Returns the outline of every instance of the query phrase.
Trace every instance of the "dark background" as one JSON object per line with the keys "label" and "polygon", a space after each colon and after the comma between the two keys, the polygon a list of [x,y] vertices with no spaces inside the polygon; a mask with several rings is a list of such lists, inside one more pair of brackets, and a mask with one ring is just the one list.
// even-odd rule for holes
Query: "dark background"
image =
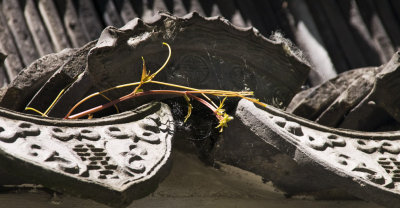
{"label": "dark background", "polygon": [[387,62],[400,45],[400,0],[310,0],[201,0],[55,0],[0,0],[0,52],[8,55],[5,64],[0,67],[0,86],[4,86],[12,80],[20,70],[28,65],[36,59],[46,54],[59,51],[68,47],[79,47],[91,40],[98,38],[103,28],[110,25],[120,27],[130,20],[137,17],[148,20],[159,11],[166,11],[178,16],[182,16],[194,10],[204,16],[223,16],[237,26],[246,27],[252,26],[258,29],[264,36],[268,37],[275,31],[280,31],[283,35],[291,40],[304,51],[314,69],[310,75],[309,84],[313,86],[333,77],[338,73],[351,69],[367,66],[377,66]]}

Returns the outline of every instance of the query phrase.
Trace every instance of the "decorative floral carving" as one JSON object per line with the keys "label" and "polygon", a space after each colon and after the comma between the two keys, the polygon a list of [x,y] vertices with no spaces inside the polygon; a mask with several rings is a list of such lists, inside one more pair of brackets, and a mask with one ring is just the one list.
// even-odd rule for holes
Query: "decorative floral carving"
{"label": "decorative floral carving", "polygon": [[[134,185],[144,180],[152,180],[151,177],[166,163],[170,153],[173,128],[172,116],[166,104],[147,104],[151,107],[139,109],[140,116],[133,116],[127,121],[126,116],[124,122],[112,122],[116,124],[98,122],[92,126],[80,127],[72,122],[65,124],[61,121],[57,121],[55,125],[36,123],[22,122],[7,118],[0,119],[0,151],[34,166],[41,170],[44,168],[54,172],[54,177],[69,177],[80,183],[86,183],[114,194],[114,191],[124,192]],[[38,178],[42,183],[46,185],[46,179]],[[150,109],[150,113],[143,113]],[[130,114],[137,114],[136,111]]]}

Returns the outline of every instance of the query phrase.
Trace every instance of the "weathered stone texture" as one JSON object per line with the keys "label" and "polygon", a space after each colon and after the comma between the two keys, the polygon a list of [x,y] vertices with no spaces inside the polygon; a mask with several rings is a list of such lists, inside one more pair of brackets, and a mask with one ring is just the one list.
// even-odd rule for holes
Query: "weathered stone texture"
{"label": "weathered stone texture", "polygon": [[[398,160],[397,156],[400,152],[399,132],[381,133],[371,133],[343,130],[330,128],[290,115],[272,107],[267,107],[263,109],[258,108],[251,102],[242,99],[238,105],[235,115],[237,120],[234,128],[224,130],[224,138],[216,145],[216,158],[259,174],[265,176],[267,180],[277,181],[277,185],[290,193],[318,192],[332,189],[346,192],[365,200],[381,204],[388,207],[399,207],[399,187]],[[262,149],[272,149],[272,151],[253,150],[253,144],[257,150],[260,145]],[[239,157],[243,154],[242,150],[246,152],[246,157]],[[241,129],[249,129],[247,133]]]}
{"label": "weathered stone texture", "polygon": [[[158,75],[157,80],[199,88],[208,89],[247,90],[255,90],[255,96],[268,103],[280,107],[285,107],[304,82],[310,67],[302,61],[282,40],[267,40],[253,29],[239,29],[220,18],[204,18],[195,13],[179,18],[163,14],[147,24],[138,19],[133,20],[121,29],[107,28],[102,34],[96,46],[91,51],[88,57],[88,71],[93,80],[93,84],[100,89],[104,89],[121,84],[128,83],[139,79],[141,67],[141,55],[145,58],[148,70],[154,71],[161,66],[167,55],[167,49],[160,44],[165,41],[172,46],[172,57],[166,69]],[[128,90],[122,91],[117,94],[113,92],[107,93],[111,98],[116,99]],[[133,105],[129,102],[121,103],[121,108]],[[231,41],[241,41],[233,45]],[[229,54],[225,49],[230,48]]]}
{"label": "weathered stone texture", "polygon": [[142,198],[155,190],[159,182],[165,178],[170,169],[170,157],[174,127],[171,113],[167,105],[159,103],[151,103],[131,111],[109,117],[87,121],[68,121],[57,119],[40,118],[29,116],[0,108],[1,126],[0,138],[1,164],[16,177],[22,178],[33,183],[38,183],[57,191],[94,200],[111,206],[118,207],[129,205],[135,199]]}
{"label": "weathered stone texture", "polygon": [[0,16],[0,48],[1,52],[8,56],[4,63],[5,68],[8,76],[6,77],[10,80],[14,79],[18,72],[23,68],[23,64],[18,54],[18,51],[10,31],[7,25],[7,22],[1,11]]}
{"label": "weathered stone texture", "polygon": [[69,42],[65,31],[62,22],[59,17],[55,3],[51,0],[40,0],[38,3],[38,7],[44,22],[48,30],[51,39],[55,49],[55,51],[60,51],[71,46]]}
{"label": "weathered stone texture", "polygon": [[54,52],[50,38],[47,33],[47,31],[41,19],[41,17],[38,8],[37,8],[34,0],[27,0],[26,2],[25,0],[24,10],[24,14],[27,25],[28,26],[37,50],[40,56],[43,56],[51,53]]}
{"label": "weathered stone texture", "polygon": [[23,13],[18,1],[4,1],[2,4],[2,11],[9,26],[10,30],[12,33],[19,53],[25,65],[29,64],[36,59],[39,58],[39,53],[38,53],[34,44],[32,40],[31,35],[27,26],[25,20]]}
{"label": "weathered stone texture", "polygon": [[61,10],[64,15],[63,16],[63,20],[66,31],[71,42],[72,47],[77,48],[82,46],[86,44],[90,40],[86,35],[79,19],[79,17],[74,6],[73,0],[67,0],[63,1],[57,1],[55,2],[57,7],[60,12]]}
{"label": "weathered stone texture", "polygon": [[1,97],[0,106],[14,110],[20,111],[24,109],[28,101],[36,92],[47,80],[52,74],[68,60],[75,50],[73,49],[65,49],[59,53],[51,54],[45,56],[39,59],[33,63],[21,72],[13,82],[8,86],[4,96]]}
{"label": "weathered stone texture", "polygon": [[287,111],[296,115],[309,119],[326,126],[368,131],[378,131],[382,129],[387,129],[395,130],[400,120],[398,105],[399,100],[397,91],[399,59],[399,55],[397,52],[388,63],[379,67],[361,68],[341,74],[337,77],[313,88],[304,91],[296,95],[287,109]]}

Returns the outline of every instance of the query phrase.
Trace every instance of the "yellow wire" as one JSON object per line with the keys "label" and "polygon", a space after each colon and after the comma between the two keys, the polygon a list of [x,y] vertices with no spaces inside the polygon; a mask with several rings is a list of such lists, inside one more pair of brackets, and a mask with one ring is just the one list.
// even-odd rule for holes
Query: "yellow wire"
{"label": "yellow wire", "polygon": [[51,104],[44,113],[44,115],[47,115],[49,111],[53,108],[55,104],[63,94],[65,91],[65,90],[67,87],[63,89],[60,91],[60,92]]}
{"label": "yellow wire", "polygon": [[[130,83],[116,86],[99,92],[94,93],[84,98],[77,103],[72,107],[67,115],[70,115],[73,111],[74,110],[80,105],[84,102],[98,95],[102,95],[102,94],[111,90],[118,89],[126,87],[133,86],[140,84],[140,82],[133,82],[135,83]],[[108,99],[110,98],[105,98]],[[118,111],[119,113],[119,108]]]}
{"label": "yellow wire", "polygon": [[153,74],[151,75],[150,80],[156,76],[161,70],[163,70],[168,63],[172,54],[172,52],[171,48],[167,43],[163,42],[162,44],[167,46],[169,51],[169,54],[166,60],[162,66]]}
{"label": "yellow wire", "polygon": [[[149,79],[145,82],[137,82],[120,85],[98,92],[92,94],[86,97],[77,103],[72,107],[67,115],[68,116],[80,105],[84,102],[93,97],[100,95],[104,97],[108,100],[111,101],[110,99],[106,97],[103,93],[116,89],[138,85],[140,86],[145,83],[152,83],[157,84],[184,89],[188,90],[201,92],[201,93],[214,107],[218,107],[206,94],[210,94],[215,96],[236,97],[242,97],[254,95],[254,92],[251,91],[235,92],[220,90],[203,90],[189,87],[185,86],[162,82],[158,81],[154,81],[152,80],[159,72],[165,68],[169,61],[172,53],[171,48],[167,43],[163,42],[163,45],[167,46],[169,51],[169,55],[164,63],[154,74],[150,75]],[[254,102],[255,100],[246,97],[246,99]],[[119,109],[114,105],[118,111],[119,113]],[[143,72],[142,75],[143,77]]]}
{"label": "yellow wire", "polygon": [[[101,96],[110,102],[113,101],[105,95],[104,94],[100,94]],[[120,112],[118,107],[116,107],[118,106],[114,104],[113,106],[114,106],[118,114]]]}
{"label": "yellow wire", "polygon": [[38,110],[35,109],[31,107],[26,107],[25,109],[26,111],[29,110],[33,111],[39,114],[44,117],[47,117],[47,115],[43,113]]}

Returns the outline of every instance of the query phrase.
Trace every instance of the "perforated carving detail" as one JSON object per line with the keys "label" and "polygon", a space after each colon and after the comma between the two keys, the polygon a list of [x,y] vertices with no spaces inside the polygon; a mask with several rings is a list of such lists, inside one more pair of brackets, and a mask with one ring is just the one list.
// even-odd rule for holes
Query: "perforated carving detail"
{"label": "perforated carving detail", "polygon": [[[96,147],[91,144],[83,143],[85,144],[79,144],[75,145],[73,149],[87,167],[87,170],[81,173],[80,176],[84,177],[88,177],[92,174],[99,179],[117,179],[120,177],[114,171],[117,170],[118,166],[114,160],[109,156],[103,147]],[[74,173],[78,175],[78,172]]]}
{"label": "perforated carving detail", "polygon": [[365,153],[371,154],[377,152],[384,153],[386,152],[392,154],[399,154],[400,152],[400,143],[397,141],[381,140],[383,141],[364,140],[366,139],[360,140],[362,139],[358,140],[357,141],[356,145],[357,149]]}
{"label": "perforated carving detail", "polygon": [[400,161],[397,159],[393,157],[379,157],[378,160],[378,162],[385,170],[390,176],[392,178],[393,182],[397,182],[396,183],[400,182]]}
{"label": "perforated carving detail", "polygon": [[284,134],[290,135],[291,140],[296,143],[301,144],[306,147],[318,158],[333,166],[357,177],[362,178],[372,183],[383,187],[400,191],[400,160],[398,159],[400,152],[400,140],[387,139],[377,140],[344,136],[318,130],[303,126],[296,122],[286,120],[284,117],[268,114],[268,117],[277,129],[281,129]]}
{"label": "perforated carving detail", "polygon": [[5,118],[0,120],[0,149],[8,154],[51,170],[90,183],[94,181],[105,186],[118,191],[124,190],[137,181],[149,177],[156,172],[169,156],[171,147],[171,140],[173,128],[172,114],[165,112],[168,107],[164,107],[153,113],[134,121],[109,125],[96,125],[89,127],[79,127],[42,125],[26,122],[21,122]]}

